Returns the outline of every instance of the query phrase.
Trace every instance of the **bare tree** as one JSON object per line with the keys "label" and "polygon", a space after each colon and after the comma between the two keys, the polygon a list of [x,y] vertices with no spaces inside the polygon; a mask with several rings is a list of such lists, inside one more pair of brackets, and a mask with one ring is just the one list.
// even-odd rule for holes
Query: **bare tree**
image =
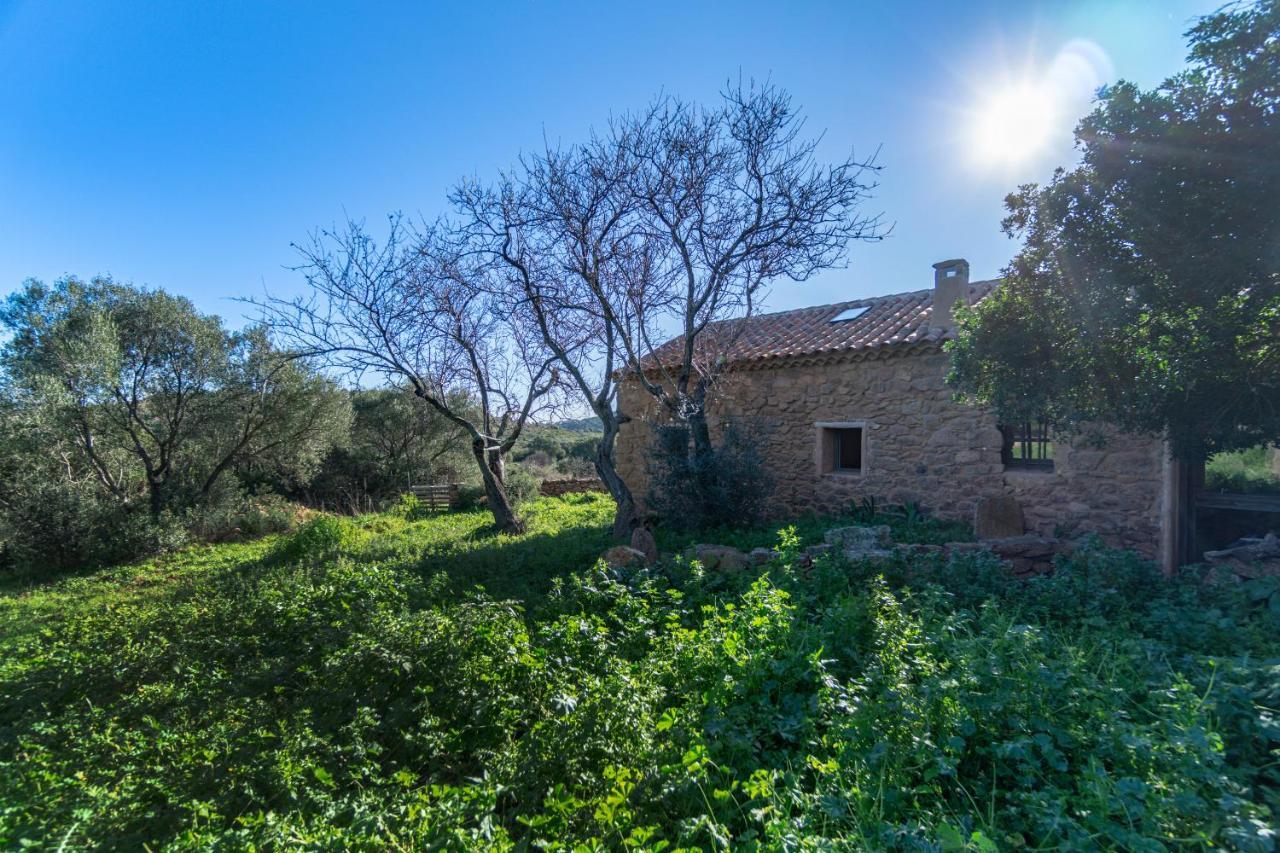
{"label": "bare tree", "polygon": [[885,235],[878,216],[861,215],[860,208],[876,185],[867,178],[878,170],[873,158],[820,165],[815,156],[819,138],[802,138],[803,122],[787,93],[771,85],[740,84],[725,91],[720,109],[707,111],[673,98],[659,100],[645,113],[616,122],[611,136],[631,161],[626,189],[656,260],[653,278],[662,283],[679,335],[677,344],[659,350],[645,325],[639,338],[624,338],[630,371],[672,415],[690,426],[694,455],[709,454],[713,449],[706,418],[707,395],[729,362],[727,358],[744,325],[736,320],[756,314],[768,283],[781,277],[800,282],[843,261],[851,240],[877,241]]}
{"label": "bare tree", "polygon": [[627,341],[640,336],[640,326],[659,314],[662,298],[647,275],[651,265],[644,236],[638,229],[633,201],[625,191],[628,164],[623,152],[598,139],[586,145],[561,152],[550,150],[523,160],[521,172],[504,176],[490,189],[473,182],[462,182],[451,196],[464,218],[461,233],[469,251],[496,259],[499,276],[505,271],[506,291],[514,314],[524,317],[563,367],[571,385],[601,421],[604,432],[593,464],[616,503],[614,535],[628,535],[636,510],[635,498],[615,467],[615,439],[626,416],[618,407],[618,383],[625,374]]}
{"label": "bare tree", "polygon": [[[596,467],[620,506],[615,531],[627,525],[636,503],[614,465],[614,437],[627,416],[617,408],[617,382],[632,376],[677,420],[689,425],[693,454],[704,459],[714,451],[706,417],[708,397],[742,328],[740,320],[757,312],[766,287],[779,277],[800,281],[843,262],[850,241],[883,239],[879,217],[862,215],[859,209],[874,188],[875,158],[819,165],[815,153],[819,139],[801,137],[803,123],[786,93],[769,84],[728,87],[718,108],[708,110],[672,97],[659,98],[648,110],[612,122],[607,133],[564,151],[549,148],[523,160],[517,172],[503,176],[492,190],[465,182],[452,195],[465,217],[468,238],[507,267],[509,288],[605,427]],[[662,341],[674,332],[678,340],[664,346]]]}
{"label": "bare tree", "polygon": [[[543,411],[555,398],[560,383],[554,357],[507,313],[483,278],[487,269],[456,253],[431,229],[420,235],[398,216],[391,216],[388,236],[380,246],[359,223],[349,222],[343,230],[321,231],[299,248],[310,294],[289,301],[269,297],[259,304],[270,327],[299,351],[357,379],[369,373],[408,384],[415,395],[467,434],[497,528],[507,533],[524,529],[504,489],[505,460],[529,419]],[[474,405],[459,405],[459,399],[474,401]]]}

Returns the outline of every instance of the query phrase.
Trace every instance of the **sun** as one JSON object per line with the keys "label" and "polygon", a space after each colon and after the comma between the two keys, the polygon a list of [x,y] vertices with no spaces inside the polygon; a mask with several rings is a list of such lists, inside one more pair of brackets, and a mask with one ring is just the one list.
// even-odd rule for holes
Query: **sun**
{"label": "sun", "polygon": [[976,157],[991,165],[1015,166],[1026,162],[1042,152],[1050,141],[1057,123],[1054,94],[1045,87],[1027,83],[1012,83],[989,93],[979,104],[973,116],[972,143]]}

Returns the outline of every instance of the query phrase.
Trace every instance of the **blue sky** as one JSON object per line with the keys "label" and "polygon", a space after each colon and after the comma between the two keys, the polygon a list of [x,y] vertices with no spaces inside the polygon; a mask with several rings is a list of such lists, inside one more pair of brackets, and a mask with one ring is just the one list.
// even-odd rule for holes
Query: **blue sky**
{"label": "blue sky", "polygon": [[[232,297],[299,289],[290,243],[349,214],[377,226],[390,210],[432,216],[445,210],[445,190],[462,175],[486,177],[544,139],[573,143],[613,113],[641,107],[660,91],[711,102],[730,76],[770,76],[800,103],[828,158],[880,149],[881,185],[869,206],[895,225],[890,240],[852,247],[848,266],[802,284],[777,282],[767,306],[780,309],[931,286],[931,262],[967,256],[976,278],[994,276],[1016,248],[999,230],[1003,196],[1020,182],[1044,179],[1072,157],[1070,127],[1087,106],[1086,83],[1122,77],[1150,86],[1179,68],[1186,54],[1182,34],[1195,16],[1212,11],[1218,1],[853,3],[567,2],[412,3],[80,2],[0,0],[0,294],[26,279],[101,273],[182,294],[239,326],[244,310]],[[1021,125],[980,132],[991,100],[1011,91],[1044,94],[1055,106],[1036,120],[1038,145],[1013,159],[1000,140]]]}

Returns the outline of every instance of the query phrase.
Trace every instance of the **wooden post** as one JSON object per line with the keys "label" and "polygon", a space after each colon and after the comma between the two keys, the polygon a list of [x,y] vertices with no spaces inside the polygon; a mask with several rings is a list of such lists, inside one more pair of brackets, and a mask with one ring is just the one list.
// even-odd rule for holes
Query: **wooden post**
{"label": "wooden post", "polygon": [[1169,576],[1179,567],[1199,559],[1200,555],[1197,551],[1195,505],[1196,497],[1203,487],[1204,473],[1204,464],[1189,463],[1173,458],[1169,453],[1166,444],[1162,497],[1162,533],[1160,547],[1160,561],[1163,572]]}

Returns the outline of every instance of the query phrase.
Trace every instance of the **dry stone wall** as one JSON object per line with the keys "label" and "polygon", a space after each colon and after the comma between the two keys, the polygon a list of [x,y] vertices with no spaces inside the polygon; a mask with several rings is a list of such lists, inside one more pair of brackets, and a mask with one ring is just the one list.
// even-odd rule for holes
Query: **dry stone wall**
{"label": "dry stone wall", "polygon": [[[1112,435],[1103,447],[1056,445],[1054,471],[1006,471],[1000,459],[1001,436],[991,413],[956,402],[944,380],[949,357],[936,351],[818,366],[790,366],[739,372],[725,377],[712,414],[713,429],[733,418],[758,439],[775,485],[775,517],[813,512],[829,515],[847,508],[852,500],[867,497],[894,502],[915,501],[939,517],[972,522],[976,503],[984,497],[1013,496],[1021,505],[1028,533],[1069,537],[1096,532],[1110,545],[1133,548],[1153,557],[1158,548],[1163,461],[1161,444],[1156,440]],[[621,390],[621,411],[633,419],[622,427],[618,440],[619,469],[639,499],[648,493],[649,451],[658,410],[638,383],[629,380]],[[865,432],[861,473],[825,472],[819,425],[824,424],[860,424]]]}

